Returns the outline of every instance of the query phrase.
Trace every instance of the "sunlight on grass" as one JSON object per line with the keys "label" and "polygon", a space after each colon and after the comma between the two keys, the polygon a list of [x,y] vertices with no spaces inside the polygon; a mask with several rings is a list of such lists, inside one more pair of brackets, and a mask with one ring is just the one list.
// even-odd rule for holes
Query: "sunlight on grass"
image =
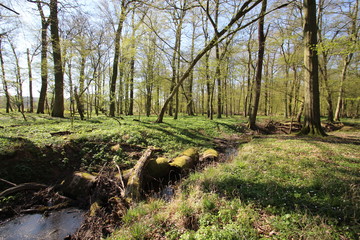
{"label": "sunlight on grass", "polygon": [[[358,223],[360,195],[358,188],[360,168],[358,164],[360,157],[360,145],[345,143],[335,143],[307,138],[285,137],[258,137],[250,143],[244,145],[239,151],[239,156],[232,162],[219,165],[215,167],[207,167],[203,172],[191,174],[181,185],[181,192],[174,201],[161,208],[162,217],[168,220],[161,226],[155,226],[156,230],[148,231],[146,237],[151,238],[154,231],[169,239],[322,239],[357,239],[360,228]],[[151,212],[145,217],[147,224],[152,222]],[[121,231],[131,231],[130,227],[124,227]]]}

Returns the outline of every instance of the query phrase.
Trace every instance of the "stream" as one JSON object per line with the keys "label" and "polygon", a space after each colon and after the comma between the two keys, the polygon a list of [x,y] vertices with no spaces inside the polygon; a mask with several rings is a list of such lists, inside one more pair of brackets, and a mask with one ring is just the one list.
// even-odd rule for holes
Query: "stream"
{"label": "stream", "polygon": [[81,225],[84,219],[84,211],[74,208],[68,208],[57,211],[53,211],[46,214],[28,214],[19,216],[14,219],[9,220],[3,223],[0,223],[0,240],[20,240],[18,239],[35,240],[39,239],[54,240],[63,239],[67,236],[76,232],[76,231]]}
{"label": "stream", "polygon": [[[7,221],[0,223],[0,240],[35,240],[39,239],[52,240],[64,239],[66,237],[75,233],[84,221],[85,211],[75,208],[68,208],[57,211],[53,211],[42,214],[29,214],[21,215]],[[157,196],[162,198],[166,201],[171,201],[175,193],[175,186],[171,185],[166,185]],[[226,161],[232,161],[237,155],[238,151],[238,147],[229,147],[225,149],[223,159]]]}

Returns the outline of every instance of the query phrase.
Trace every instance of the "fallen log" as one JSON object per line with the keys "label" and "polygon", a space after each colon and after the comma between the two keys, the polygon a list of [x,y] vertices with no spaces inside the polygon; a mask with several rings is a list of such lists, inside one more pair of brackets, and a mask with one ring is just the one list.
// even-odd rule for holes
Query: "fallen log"
{"label": "fallen log", "polygon": [[208,161],[214,161],[218,160],[219,154],[216,150],[212,149],[208,149],[201,155],[200,160],[201,162]]}
{"label": "fallen log", "polygon": [[191,169],[195,167],[199,160],[199,157],[198,150],[194,148],[190,148],[182,152],[180,156],[175,158],[170,162],[170,166],[175,167],[183,171],[186,171]]}
{"label": "fallen log", "polygon": [[158,179],[163,178],[169,175],[170,169],[169,160],[165,158],[161,157],[158,158],[150,161],[149,162],[146,167],[147,173],[147,175],[154,179]]}
{"label": "fallen log", "polygon": [[148,148],[136,164],[132,170],[128,182],[125,193],[125,196],[131,200],[129,201],[137,201],[140,199],[141,195],[141,189],[144,170],[150,159],[152,155],[156,149],[153,147],[148,147]]}
{"label": "fallen log", "polygon": [[84,172],[74,172],[72,176],[68,177],[61,185],[61,189],[63,193],[67,196],[71,196],[69,197],[80,200],[84,198],[86,198],[90,195],[92,186],[93,186],[96,180],[96,177],[88,173]]}
{"label": "fallen log", "polygon": [[12,194],[23,191],[28,190],[37,190],[48,187],[47,185],[36,183],[30,182],[32,183],[25,183],[17,185],[13,187],[7,189],[0,193],[0,197],[5,197]]}

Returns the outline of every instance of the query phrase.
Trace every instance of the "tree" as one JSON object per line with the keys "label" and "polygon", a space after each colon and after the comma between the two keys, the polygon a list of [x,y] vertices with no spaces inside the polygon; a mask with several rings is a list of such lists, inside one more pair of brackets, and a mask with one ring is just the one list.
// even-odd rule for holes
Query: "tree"
{"label": "tree", "polygon": [[261,87],[262,69],[264,56],[265,46],[266,37],[264,31],[264,19],[266,11],[267,4],[267,0],[263,0],[262,5],[259,21],[258,32],[258,43],[259,45],[258,56],[256,73],[255,84],[253,106],[250,113],[249,120],[249,127],[254,130],[257,128],[256,125],[256,118],[259,106],[260,95],[261,91]]}
{"label": "tree", "polygon": [[[343,58],[343,67],[341,75],[341,79],[339,93],[336,110],[335,113],[335,121],[340,121],[340,117],[342,108],[343,108],[344,94],[344,84],[346,79],[348,68],[352,59],[354,55],[354,53],[352,49],[348,49],[346,54]],[[349,34],[349,38],[350,45],[355,45],[358,37],[359,28],[357,22],[358,18],[359,6],[359,0],[356,0],[356,3],[350,7],[350,11],[349,15],[351,23]]]}
{"label": "tree", "polygon": [[30,97],[29,101],[30,101],[29,111],[31,114],[34,110],[33,95],[33,83],[32,68],[31,63],[32,65],[32,57],[30,57],[30,51],[28,47],[27,49],[27,58],[28,68],[29,86],[29,97]]}
{"label": "tree", "polygon": [[58,4],[57,0],[50,0],[50,22],[51,38],[53,53],[54,68],[55,80],[55,90],[54,103],[51,115],[54,117],[64,117],[64,97],[63,93],[64,89],[64,81],[63,70],[61,50],[60,43],[59,33],[58,20]]}
{"label": "tree", "polygon": [[318,56],[316,47],[317,43],[317,32],[316,9],[316,0],[304,0],[303,3],[304,25],[303,24],[304,44],[304,76],[305,84],[304,91],[304,123],[300,134],[309,135],[317,135],[324,136],[326,135],[324,131],[321,126],[320,117],[320,95],[319,91],[318,60]]}
{"label": "tree", "polygon": [[125,0],[121,0],[121,10],[118,25],[115,36],[115,51],[114,55],[113,66],[110,84],[110,109],[109,116],[114,117],[115,117],[116,96],[115,95],[116,87],[116,83],[118,75],[119,62],[120,54],[120,42],[123,25],[124,22],[128,11],[127,12],[128,5],[130,1]]}
{"label": "tree", "polygon": [[6,78],[5,72],[4,61],[2,51],[2,38],[4,35],[5,34],[0,34],[0,60],[2,75],[1,73],[2,79],[3,89],[5,94],[6,100],[6,113],[9,113],[11,109],[11,111],[13,111],[11,105],[10,94],[8,90],[8,84]]}
{"label": "tree", "polygon": [[43,9],[43,4],[48,4],[39,0],[33,1],[27,0],[30,2],[36,3],[41,19],[41,87],[39,99],[38,104],[37,113],[44,113],[47,92],[48,78],[48,70],[47,57],[48,45],[47,32],[50,22],[50,18],[46,18]]}
{"label": "tree", "polygon": [[12,51],[14,55],[15,61],[16,82],[16,90],[17,94],[15,100],[16,100],[15,103],[17,105],[18,109],[19,112],[24,113],[24,107],[23,94],[23,90],[22,86],[23,82],[21,77],[20,64],[18,54],[16,51],[14,43],[12,41],[8,35],[8,41],[10,45]]}
{"label": "tree", "polygon": [[[243,26],[237,28],[236,31],[231,31],[231,27],[242,17],[251,10],[259,4],[263,0],[258,0],[254,2],[249,0],[246,0],[240,8],[225,27],[220,31],[214,35],[210,42],[202,49],[190,63],[187,69],[181,77],[172,91],[165,101],[156,121],[158,123],[163,122],[163,118],[166,110],[166,108],[182,84],[189,76],[192,70],[199,60],[209,51],[217,44],[226,38],[234,34],[239,30],[251,24],[249,23]],[[252,23],[258,19],[258,18],[250,22]],[[230,32],[226,35],[224,34]]]}

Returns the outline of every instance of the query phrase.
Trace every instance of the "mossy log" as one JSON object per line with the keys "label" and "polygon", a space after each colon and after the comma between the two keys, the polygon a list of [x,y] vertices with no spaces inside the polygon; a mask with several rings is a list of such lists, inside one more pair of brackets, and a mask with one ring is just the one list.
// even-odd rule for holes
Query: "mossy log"
{"label": "mossy log", "polygon": [[201,156],[200,161],[216,161],[218,159],[219,155],[219,154],[216,150],[212,149],[207,149],[206,152],[205,150]]}
{"label": "mossy log", "polygon": [[170,171],[170,167],[169,160],[165,158],[159,157],[161,158],[153,159],[155,160],[150,160],[147,166],[146,167],[147,175],[155,179],[163,178],[164,177],[168,176]]}
{"label": "mossy log", "polygon": [[74,174],[63,182],[62,185],[62,190],[65,194],[69,196],[77,199],[81,199],[90,195],[91,189],[96,180],[96,177],[88,173],[84,172],[74,172]]}
{"label": "mossy log", "polygon": [[198,163],[199,159],[199,154],[197,149],[193,148],[188,148],[190,149],[185,150],[180,156],[175,158],[171,161],[170,166],[178,168],[184,171],[194,168],[197,163]]}
{"label": "mossy log", "polygon": [[194,162],[195,164],[198,161],[199,157],[199,153],[197,149],[195,148],[190,148],[182,152],[181,156],[187,156],[191,158]]}
{"label": "mossy log", "polygon": [[188,170],[194,167],[194,162],[192,158],[188,156],[182,156],[174,158],[170,164],[170,166],[176,167],[181,169],[184,170]]}
{"label": "mossy log", "polygon": [[141,189],[144,172],[144,170],[150,159],[152,155],[156,149],[153,147],[148,147],[148,148],[136,164],[132,170],[128,182],[125,193],[125,196],[131,200],[132,201],[136,201],[140,200],[141,194]]}

